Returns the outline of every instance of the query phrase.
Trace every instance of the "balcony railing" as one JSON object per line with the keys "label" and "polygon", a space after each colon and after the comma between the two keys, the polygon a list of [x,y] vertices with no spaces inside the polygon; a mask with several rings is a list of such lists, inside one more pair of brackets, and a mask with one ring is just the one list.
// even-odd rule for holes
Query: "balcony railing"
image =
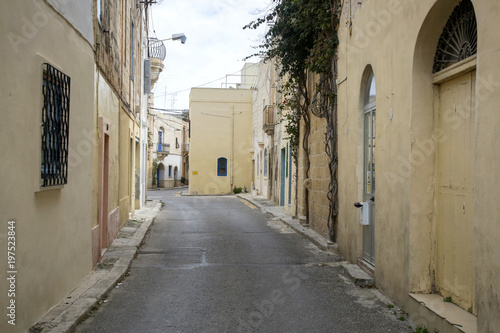
{"label": "balcony railing", "polygon": [[159,143],[157,146],[157,153],[162,154],[169,154],[170,152],[170,144],[163,144]]}
{"label": "balcony railing", "polygon": [[265,134],[270,135],[274,134],[274,126],[275,128],[277,118],[275,112],[275,106],[273,105],[267,105],[264,107],[263,114],[263,130],[267,133]]}
{"label": "balcony railing", "polygon": [[162,41],[157,39],[158,38],[149,38],[148,41],[148,58],[154,58],[159,59],[163,61],[165,59],[166,55],[166,50],[165,46]]}

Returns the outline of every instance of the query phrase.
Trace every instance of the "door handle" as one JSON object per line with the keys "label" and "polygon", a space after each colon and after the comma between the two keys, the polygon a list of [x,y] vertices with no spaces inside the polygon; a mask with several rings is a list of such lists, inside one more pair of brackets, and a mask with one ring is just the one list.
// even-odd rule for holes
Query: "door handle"
{"label": "door handle", "polygon": [[354,203],[354,205],[356,208],[360,208],[364,206],[359,202],[355,202],[357,203]]}

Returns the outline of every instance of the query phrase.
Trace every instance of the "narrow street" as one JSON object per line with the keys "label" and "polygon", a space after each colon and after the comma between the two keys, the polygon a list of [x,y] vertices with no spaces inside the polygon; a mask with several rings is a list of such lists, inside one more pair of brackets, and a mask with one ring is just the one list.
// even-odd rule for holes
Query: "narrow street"
{"label": "narrow street", "polygon": [[344,276],[339,265],[340,257],[320,250],[279,221],[267,216],[250,203],[232,196],[208,197],[180,196],[180,190],[151,191],[147,197],[165,203],[131,268],[130,273],[109,295],[100,308],[76,328],[75,332],[323,332],[412,332],[407,320],[401,322],[399,314],[378,299],[371,290],[357,288]]}

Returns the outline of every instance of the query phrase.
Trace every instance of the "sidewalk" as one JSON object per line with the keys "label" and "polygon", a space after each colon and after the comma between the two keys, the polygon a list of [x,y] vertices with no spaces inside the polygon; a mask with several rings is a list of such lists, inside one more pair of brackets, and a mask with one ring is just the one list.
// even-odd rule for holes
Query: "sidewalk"
{"label": "sidewalk", "polygon": [[137,211],[119,232],[117,237],[109,247],[95,270],[86,277],[69,295],[53,308],[36,324],[28,332],[40,332],[63,333],[71,331],[89,312],[97,307],[100,300],[115,287],[117,283],[123,279],[145,236],[161,207],[161,202],[156,200],[147,202],[146,206]]}
{"label": "sidewalk", "polygon": [[[320,249],[324,251],[329,251],[334,253],[338,253],[338,245],[329,241],[325,238],[313,230],[307,227],[305,227],[295,218],[289,212],[285,211],[282,207],[278,206],[273,202],[262,196],[253,196],[247,192],[243,194],[238,194],[237,197],[243,199],[260,208],[262,212],[270,214],[279,219],[300,235],[307,239],[317,246]],[[375,286],[374,278],[369,275],[365,272],[357,265],[351,264],[344,260],[341,264],[345,273],[352,281],[356,286],[364,288]]]}

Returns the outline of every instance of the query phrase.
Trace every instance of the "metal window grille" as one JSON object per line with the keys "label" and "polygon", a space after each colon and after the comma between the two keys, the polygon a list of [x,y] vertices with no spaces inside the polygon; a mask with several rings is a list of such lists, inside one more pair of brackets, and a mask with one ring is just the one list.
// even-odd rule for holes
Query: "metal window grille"
{"label": "metal window grille", "polygon": [[43,85],[42,90],[43,96],[41,148],[41,178],[43,187],[62,185],[67,183],[68,166],[69,121],[70,97],[70,77],[61,72],[45,62],[43,65]]}
{"label": "metal window grille", "polygon": [[477,25],[475,13],[473,5],[470,0],[462,0],[452,13],[445,26],[439,40],[437,50],[435,54],[433,69],[433,73],[440,71],[454,64],[477,54]]}

